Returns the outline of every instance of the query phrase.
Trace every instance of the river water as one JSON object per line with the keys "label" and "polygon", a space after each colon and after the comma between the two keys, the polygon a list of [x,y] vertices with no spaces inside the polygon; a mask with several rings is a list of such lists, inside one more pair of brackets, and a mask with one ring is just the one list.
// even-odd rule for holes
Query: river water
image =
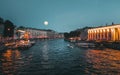
{"label": "river water", "polygon": [[0,52],[0,75],[120,75],[120,50],[107,49],[96,49],[80,48],[72,44],[72,47],[67,46],[71,43],[65,41],[62,39],[56,39],[54,40],[46,40],[38,41],[34,46],[27,50],[11,50],[9,49],[2,52]]}

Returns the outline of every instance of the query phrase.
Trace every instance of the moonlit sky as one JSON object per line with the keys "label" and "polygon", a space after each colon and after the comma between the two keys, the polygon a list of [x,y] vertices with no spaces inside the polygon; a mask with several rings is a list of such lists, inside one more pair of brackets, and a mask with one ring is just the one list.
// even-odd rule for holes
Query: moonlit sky
{"label": "moonlit sky", "polygon": [[[19,26],[23,26],[36,28],[43,29],[51,29],[60,32],[68,32],[72,30],[73,30],[87,26],[98,26],[103,25],[110,24],[113,22],[118,24],[119,22],[120,24],[120,0],[0,0],[0,17],[4,18],[5,20],[8,19],[12,21],[15,25]],[[49,23],[46,27],[44,24],[44,21],[48,21]]]}

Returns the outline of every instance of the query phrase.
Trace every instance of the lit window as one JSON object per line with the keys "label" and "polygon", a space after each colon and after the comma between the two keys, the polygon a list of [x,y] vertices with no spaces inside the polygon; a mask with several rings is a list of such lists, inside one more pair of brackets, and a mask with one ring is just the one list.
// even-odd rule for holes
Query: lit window
{"label": "lit window", "polygon": [[105,32],[105,29],[102,30]]}
{"label": "lit window", "polygon": [[115,29],[111,29],[112,33],[114,30]]}
{"label": "lit window", "polygon": [[95,32],[96,34],[96,29]]}

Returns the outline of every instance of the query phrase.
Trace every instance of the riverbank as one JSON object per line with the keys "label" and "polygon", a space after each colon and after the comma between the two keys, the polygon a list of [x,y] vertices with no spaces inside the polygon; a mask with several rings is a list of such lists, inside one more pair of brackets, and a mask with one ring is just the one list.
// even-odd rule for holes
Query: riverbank
{"label": "riverbank", "polygon": [[63,39],[66,41],[73,43],[77,46],[80,47],[93,48],[107,48],[116,49],[120,50],[120,42],[99,42],[91,41],[79,40],[75,40]]}

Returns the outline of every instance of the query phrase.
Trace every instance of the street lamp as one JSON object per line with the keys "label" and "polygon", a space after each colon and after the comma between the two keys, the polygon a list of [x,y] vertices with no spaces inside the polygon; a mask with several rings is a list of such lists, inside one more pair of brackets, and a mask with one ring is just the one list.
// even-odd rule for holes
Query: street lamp
{"label": "street lamp", "polygon": [[10,28],[8,28],[8,31],[10,31]]}

